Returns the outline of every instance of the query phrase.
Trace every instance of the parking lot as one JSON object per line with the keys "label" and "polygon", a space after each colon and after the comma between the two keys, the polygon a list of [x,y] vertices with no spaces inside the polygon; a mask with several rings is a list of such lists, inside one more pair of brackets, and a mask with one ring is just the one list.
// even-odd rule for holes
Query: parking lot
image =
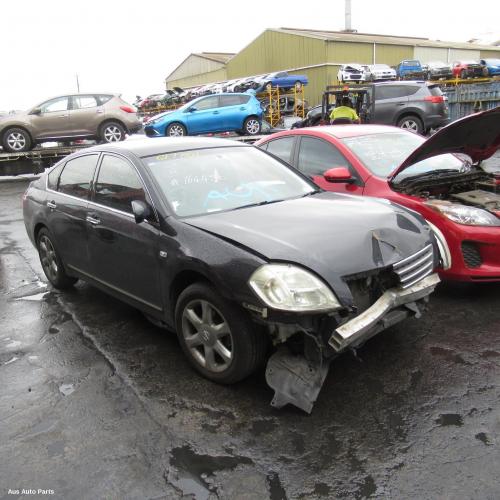
{"label": "parking lot", "polygon": [[0,401],[2,438],[1,443],[0,498],[26,498],[21,489],[44,488],[52,498],[211,498],[283,499],[288,498],[498,498],[498,474],[500,429],[500,319],[498,313],[500,284],[442,284],[431,298],[430,311],[419,320],[409,319],[372,339],[354,355],[347,353],[335,360],[311,416],[289,406],[277,412],[269,404],[272,394],[262,371],[233,387],[219,386],[200,377],[188,366],[175,336],[150,324],[138,311],[81,282],[71,292],[58,292],[47,285],[36,252],[25,234],[20,197],[28,185],[25,179],[0,183]]}

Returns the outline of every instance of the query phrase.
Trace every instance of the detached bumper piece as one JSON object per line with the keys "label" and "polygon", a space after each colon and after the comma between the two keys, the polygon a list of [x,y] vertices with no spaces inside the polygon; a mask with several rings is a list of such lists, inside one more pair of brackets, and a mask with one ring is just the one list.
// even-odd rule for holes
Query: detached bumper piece
{"label": "detached bumper piece", "polygon": [[269,386],[276,391],[271,403],[274,408],[281,408],[287,404],[291,404],[310,414],[329,370],[330,360],[318,358],[318,361],[308,361],[305,357],[291,354],[286,347],[282,346],[271,357],[268,362],[266,369],[266,380]]}
{"label": "detached bumper piece", "polygon": [[[402,320],[412,313],[418,316],[419,312],[416,302],[425,298],[433,292],[440,280],[437,274],[432,274],[409,286],[407,282],[394,289],[387,290],[373,305],[357,316],[336,329],[331,336],[328,342],[335,352],[339,353],[350,347],[355,347],[361,344],[369,338],[386,328]],[[395,309],[401,306],[406,306],[406,311],[402,309]]]}

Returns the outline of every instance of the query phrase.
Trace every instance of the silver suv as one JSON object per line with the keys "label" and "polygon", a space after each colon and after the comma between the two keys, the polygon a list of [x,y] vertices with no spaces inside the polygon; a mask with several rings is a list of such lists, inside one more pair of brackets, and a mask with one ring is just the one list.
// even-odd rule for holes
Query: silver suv
{"label": "silver suv", "polygon": [[136,109],[123,100],[119,94],[78,94],[55,97],[42,103],[27,111],[0,118],[0,142],[6,152],[19,152],[31,150],[36,144],[49,141],[71,141],[77,139],[95,139],[106,143],[124,140],[126,134],[138,131],[142,126],[136,114]]}

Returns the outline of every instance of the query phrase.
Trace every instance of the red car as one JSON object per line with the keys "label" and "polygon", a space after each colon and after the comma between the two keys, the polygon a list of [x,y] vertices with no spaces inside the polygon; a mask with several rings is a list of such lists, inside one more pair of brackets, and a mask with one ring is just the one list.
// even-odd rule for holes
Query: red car
{"label": "red car", "polygon": [[452,71],[453,77],[464,79],[471,77],[480,77],[484,76],[483,69],[479,61],[469,60],[463,61],[455,61],[452,66]]}
{"label": "red car", "polygon": [[440,272],[443,278],[467,281],[500,281],[500,165],[498,172],[488,173],[479,166],[480,162],[492,156],[500,147],[500,107],[455,121],[426,140],[419,135],[395,127],[376,125],[338,125],[299,129],[276,133],[255,144],[290,164],[312,179],[323,189],[347,194],[382,197],[418,212],[443,234],[449,248],[442,248],[443,268]]}

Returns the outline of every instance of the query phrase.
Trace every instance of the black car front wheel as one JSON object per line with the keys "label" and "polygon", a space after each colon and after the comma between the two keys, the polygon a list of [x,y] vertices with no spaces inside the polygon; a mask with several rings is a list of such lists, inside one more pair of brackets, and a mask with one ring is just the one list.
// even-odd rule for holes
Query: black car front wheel
{"label": "black car front wheel", "polygon": [[3,136],[2,144],[5,151],[10,152],[16,153],[20,152],[29,151],[32,145],[32,141],[30,136],[24,129],[18,128],[11,128],[6,130]]}
{"label": "black car front wheel", "polygon": [[244,122],[243,126],[243,130],[246,135],[256,135],[260,133],[261,129],[261,122],[254,116],[252,116],[247,118]]}
{"label": "black car front wheel", "polygon": [[38,234],[37,239],[37,247],[41,264],[44,272],[47,278],[54,287],[58,289],[67,289],[76,283],[77,279],[69,276],[66,273],[60,257],[55,248],[52,237],[46,228],[42,228]]}
{"label": "black car front wheel", "polygon": [[100,135],[101,141],[104,143],[109,143],[122,141],[125,139],[126,133],[124,127],[120,123],[116,122],[108,122],[101,126]]}
{"label": "black car front wheel", "polygon": [[229,384],[237,382],[248,376],[260,366],[265,358],[267,351],[267,338],[257,325],[252,322],[244,310],[240,310],[237,306],[224,299],[208,284],[196,283],[185,289],[179,297],[176,307],[176,328],[179,341],[184,352],[193,367],[205,377],[218,383]]}
{"label": "black car front wheel", "polygon": [[408,116],[405,116],[398,121],[397,126],[403,129],[413,132],[417,133],[422,134],[424,129],[422,121],[419,117],[412,115]]}

